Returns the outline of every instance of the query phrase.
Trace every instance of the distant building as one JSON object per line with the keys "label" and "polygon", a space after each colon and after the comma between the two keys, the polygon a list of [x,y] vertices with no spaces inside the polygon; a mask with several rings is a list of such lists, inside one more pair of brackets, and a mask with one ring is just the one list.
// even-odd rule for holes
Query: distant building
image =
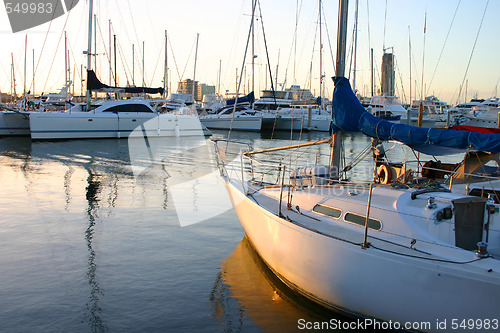
{"label": "distant building", "polygon": [[381,90],[381,94],[384,94],[388,96],[395,96],[395,82],[394,59],[394,55],[391,53],[384,53],[382,61],[382,67]]}
{"label": "distant building", "polygon": [[314,96],[309,89],[301,89],[299,85],[292,85],[290,88],[285,90],[286,91],[292,93],[293,99],[296,100],[312,100],[316,98]]}
{"label": "distant building", "polygon": [[200,102],[203,100],[203,96],[209,94],[215,94],[215,86],[207,85],[203,83],[200,84],[198,81],[194,81],[190,79],[185,79],[185,80],[178,82],[178,88],[176,92],[186,94],[193,94],[193,87],[194,91],[195,100]]}
{"label": "distant building", "polygon": [[203,100],[203,96],[211,94],[215,94],[215,86],[212,86],[204,84],[199,84],[197,88],[199,88],[197,90],[196,101],[201,101]]}
{"label": "distant building", "polygon": [[[179,82],[177,91],[178,93],[189,94],[193,94],[194,91],[195,93],[197,89],[198,83],[198,81],[194,81],[190,79],[186,79],[184,80]],[[195,94],[196,97],[196,92]]]}

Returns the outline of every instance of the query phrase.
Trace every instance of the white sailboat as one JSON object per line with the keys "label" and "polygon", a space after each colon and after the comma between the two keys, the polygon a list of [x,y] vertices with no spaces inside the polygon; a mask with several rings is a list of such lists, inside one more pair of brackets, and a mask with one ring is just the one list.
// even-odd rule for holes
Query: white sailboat
{"label": "white sailboat", "polygon": [[276,115],[271,114],[269,127],[274,127],[275,130],[300,131],[306,131],[310,130],[328,132],[331,128],[331,114],[317,106],[300,106],[285,108],[280,108],[275,111]]}
{"label": "white sailboat", "polygon": [[200,120],[203,125],[210,129],[232,130],[247,131],[260,131],[262,127],[263,113],[254,110],[247,106],[229,106],[224,108],[220,112],[213,114],[205,114],[200,116]]}
{"label": "white sailboat", "polygon": [[[364,323],[370,331],[378,327],[400,330],[439,331],[454,331],[467,329],[470,317],[479,320],[472,323],[474,331],[498,329],[500,305],[500,233],[499,204],[481,197],[448,190],[442,186],[416,179],[387,185],[380,183],[355,183],[341,180],[345,169],[340,169],[342,130],[354,130],[358,126],[367,135],[410,143],[414,149],[421,149],[430,140],[446,148],[478,149],[485,148],[500,152],[499,138],[486,135],[484,140],[453,131],[413,127],[413,141],[404,139],[409,126],[389,123],[366,112],[343,77],[347,18],[347,0],[339,0],[339,34],[336,81],[333,103],[335,125],[339,128],[332,139],[280,148],[272,148],[260,151],[248,150],[233,161],[229,161],[231,142],[215,141],[221,174],[246,235],[262,259],[277,276],[292,289],[323,306],[365,319]],[[271,153],[282,149],[299,148],[328,142],[333,148],[331,166],[317,166],[295,169],[283,164],[283,154],[276,158],[277,164],[271,164]],[[499,178],[488,178],[490,183],[498,184]],[[256,158],[264,152],[264,159]],[[461,176],[460,172],[449,177]]]}
{"label": "white sailboat", "polygon": [[97,107],[93,107],[90,102],[90,91],[97,91],[111,93],[148,93],[153,94],[158,93],[163,94],[165,88],[127,87],[113,87],[103,84],[90,68],[91,64],[90,57],[91,53],[92,27],[92,1],[89,1],[89,32],[87,74],[87,103],[76,105],[64,112],[31,113],[29,119],[31,135],[32,139],[71,139],[94,138],[116,138],[127,137],[131,135],[156,136],[179,136],[208,135],[212,134],[199,122],[197,114],[194,109],[190,112],[188,108],[181,108],[177,111],[172,113],[159,113],[151,107],[149,101],[142,99],[114,100],[107,100]]}
{"label": "white sailboat", "polygon": [[26,136],[30,135],[29,118],[29,112],[19,111],[14,110],[9,108],[11,110],[0,111],[0,136]]}

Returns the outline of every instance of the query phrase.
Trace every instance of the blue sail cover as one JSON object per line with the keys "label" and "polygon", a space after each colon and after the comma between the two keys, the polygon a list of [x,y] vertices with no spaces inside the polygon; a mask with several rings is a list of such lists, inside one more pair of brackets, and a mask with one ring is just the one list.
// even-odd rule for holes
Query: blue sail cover
{"label": "blue sail cover", "polygon": [[254,93],[253,91],[248,94],[248,95],[232,99],[227,100],[226,102],[226,106],[234,105],[236,101],[238,105],[239,104],[246,103],[253,104],[254,100],[255,100]]}
{"label": "blue sail cover", "polygon": [[393,140],[401,142],[418,151],[430,155],[443,155],[459,153],[466,150],[471,151],[500,152],[500,134],[479,133],[475,132],[450,130],[444,129],[425,128],[401,124],[392,123],[374,116],[365,109],[352,91],[349,81],[344,77],[333,77],[335,85],[332,104],[333,108],[333,120],[334,126],[341,130],[361,132],[368,136],[382,140]]}
{"label": "blue sail cover", "polygon": [[93,70],[87,70],[87,89],[90,91],[113,92],[136,93],[159,94],[164,94],[164,88],[132,87],[113,87],[103,84],[97,77]]}

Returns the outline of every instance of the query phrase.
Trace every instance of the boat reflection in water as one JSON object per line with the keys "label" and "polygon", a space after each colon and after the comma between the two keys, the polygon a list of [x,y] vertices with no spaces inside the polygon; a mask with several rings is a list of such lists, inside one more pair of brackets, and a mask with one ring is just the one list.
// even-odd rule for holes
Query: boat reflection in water
{"label": "boat reflection in water", "polygon": [[329,328],[333,328],[340,323],[353,320],[337,313],[324,308],[295,293],[279,280],[270,270],[255,251],[251,244],[246,237],[239,243],[232,254],[222,263],[210,297],[213,315],[224,327],[224,332],[236,332],[248,327],[248,320],[257,325],[260,330],[267,332],[274,332],[281,331],[286,332],[303,331],[306,324],[311,326],[329,323]]}

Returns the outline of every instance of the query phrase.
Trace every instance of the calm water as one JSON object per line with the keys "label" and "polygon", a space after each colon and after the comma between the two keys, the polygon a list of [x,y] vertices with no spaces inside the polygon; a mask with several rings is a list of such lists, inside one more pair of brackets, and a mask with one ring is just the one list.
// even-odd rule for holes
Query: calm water
{"label": "calm water", "polygon": [[[237,216],[219,187],[204,189],[198,185],[210,184],[214,168],[210,144],[198,139],[172,139],[152,144],[146,150],[141,141],[129,142],[125,139],[43,142],[32,142],[26,138],[0,138],[0,332],[88,331],[175,332],[252,332],[297,331],[297,321],[301,318],[311,321],[327,320],[338,316],[294,295],[267,270],[246,240]],[[257,147],[268,148],[270,140],[266,135],[247,133],[233,133],[230,138],[252,142]],[[369,140],[359,136],[346,136],[346,155],[351,155],[365,146]],[[290,142],[286,134],[271,143],[278,146]],[[302,140],[322,138],[324,134],[302,135]],[[312,154],[327,153],[328,148],[316,148]],[[216,132],[214,138],[226,137],[226,132]]]}

